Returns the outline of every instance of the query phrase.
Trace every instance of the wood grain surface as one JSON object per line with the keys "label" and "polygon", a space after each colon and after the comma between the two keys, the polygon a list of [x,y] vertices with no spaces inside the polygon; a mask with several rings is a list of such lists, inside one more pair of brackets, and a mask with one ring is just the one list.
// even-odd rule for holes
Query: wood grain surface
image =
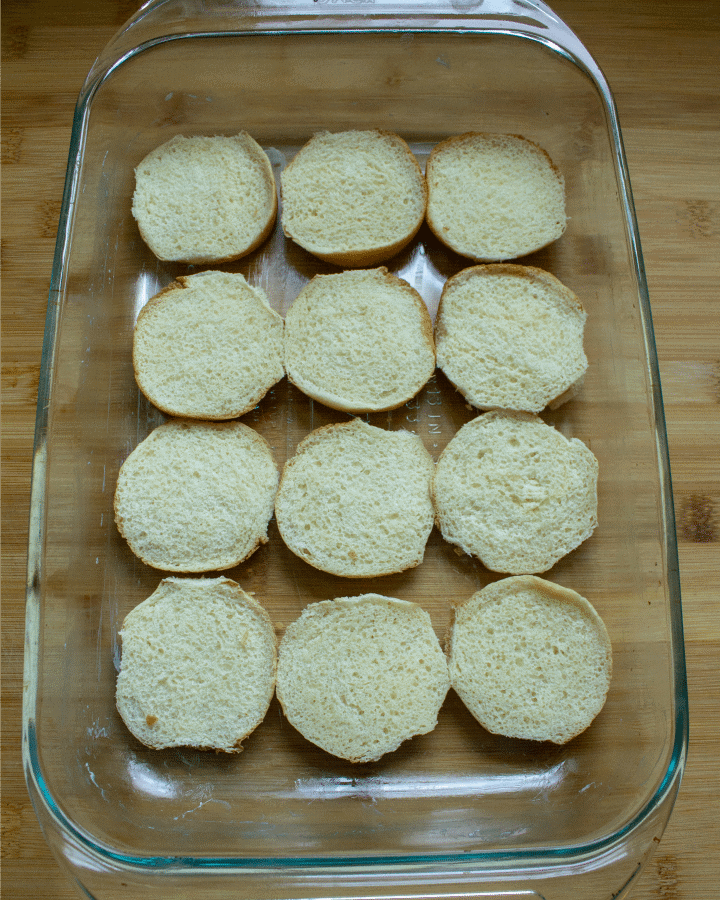
{"label": "wood grain surface", "polygon": [[[678,530],[688,670],[691,728],[689,762],[673,816],[656,853],[630,894],[632,900],[712,900],[720,896],[720,807],[717,775],[720,762],[720,278],[720,3],[715,0],[556,0],[550,5],[577,33],[604,69],[617,101],[633,187],[650,290],[666,412]],[[20,755],[25,576],[31,454],[46,303],[75,101],[85,76],[101,48],[140,4],[129,0],[5,0],[2,24],[2,269],[2,865],[3,897],[65,899],[77,896],[52,857],[41,834],[25,788]]]}

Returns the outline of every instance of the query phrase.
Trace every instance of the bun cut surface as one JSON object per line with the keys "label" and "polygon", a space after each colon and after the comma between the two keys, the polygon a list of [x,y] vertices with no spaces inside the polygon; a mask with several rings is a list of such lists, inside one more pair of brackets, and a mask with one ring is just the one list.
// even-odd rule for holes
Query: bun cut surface
{"label": "bun cut surface", "polygon": [[343,267],[367,267],[390,259],[412,240],[424,220],[427,198],[427,189],[422,171],[406,142],[396,134],[378,130],[334,132],[318,132],[306,143],[281,174],[282,213],[281,222],[285,235],[318,258]]}
{"label": "bun cut surface", "polygon": [[597,491],[598,463],[590,449],[578,439],[569,439],[534,414],[491,410],[465,424],[455,435],[443,451],[437,463],[432,489],[437,523],[444,538],[480,560],[490,570],[514,575],[542,573],[591,536],[597,524]]}
{"label": "bun cut surface", "polygon": [[311,603],[285,633],[279,648],[277,695],[289,722],[308,740],[335,756],[357,763],[375,761],[398,748],[402,742],[435,729],[439,710],[449,688],[447,661],[434,632],[428,614],[415,603],[373,594]]}
{"label": "bun cut surface", "polygon": [[171,421],[156,428],[129,455],[120,469],[114,498],[115,518],[119,530],[135,554],[150,566],[172,572],[201,572],[229,569],[250,556],[267,538],[267,526],[272,515],[279,475],[269,445],[256,431],[237,421],[219,423],[183,421]]}
{"label": "bun cut surface", "polygon": [[277,192],[270,159],[258,143],[246,131],[233,136],[176,136],[150,152],[136,168],[132,211],[144,241],[160,260],[198,264],[221,263],[241,258],[258,247],[271,233],[277,214]]}
{"label": "bun cut surface", "polygon": [[438,239],[455,252],[478,262],[502,261],[517,258],[538,250],[560,237],[566,228],[564,179],[546,151],[531,141],[516,135],[471,132],[446,139],[433,148],[425,166],[428,190],[427,223]]}
{"label": "bun cut surface", "polygon": [[591,604],[576,592],[534,576],[517,576],[498,581],[481,590],[455,609],[449,645],[449,667],[452,685],[474,717],[490,732],[511,737],[564,744],[586,729],[604,706],[612,676],[612,652],[610,639],[604,623]]}
{"label": "bun cut surface", "polygon": [[274,692],[277,665],[276,638],[270,618],[261,605],[229,578],[173,578],[164,579],[154,593],[127,615],[121,628],[122,660],[116,688],[116,705],[126,725],[139,741],[154,749],[183,746],[234,753],[241,752],[241,742],[262,722]]}

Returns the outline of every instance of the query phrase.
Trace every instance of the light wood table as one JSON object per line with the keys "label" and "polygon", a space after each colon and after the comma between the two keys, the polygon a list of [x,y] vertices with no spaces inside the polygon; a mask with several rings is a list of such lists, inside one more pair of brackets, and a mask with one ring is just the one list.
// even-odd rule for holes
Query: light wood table
{"label": "light wood table", "polygon": [[[557,0],[551,4],[594,54],[609,80],[619,108],[645,256],[664,394],[678,524],[691,716],[690,756],[680,795],[664,839],[631,894],[632,900],[715,900],[720,894],[720,808],[718,784],[720,749],[720,261],[720,3],[715,0]],[[2,127],[3,228],[2,365],[2,617],[2,844],[4,897],[61,900],[76,896],[54,861],[41,834],[25,788],[20,759],[20,742],[26,549],[31,454],[44,319],[74,105],[79,89],[97,53],[138,6],[131,0],[7,0],[3,5],[2,38],[3,88]]]}

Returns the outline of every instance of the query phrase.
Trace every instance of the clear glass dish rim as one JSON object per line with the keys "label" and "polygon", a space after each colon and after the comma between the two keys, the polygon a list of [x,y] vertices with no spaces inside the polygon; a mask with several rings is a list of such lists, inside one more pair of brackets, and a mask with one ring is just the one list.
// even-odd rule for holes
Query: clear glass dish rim
{"label": "clear glass dish rim", "polygon": [[[49,293],[41,360],[34,442],[29,523],[24,672],[22,752],[26,781],[34,804],[41,804],[53,827],[80,843],[91,856],[134,870],[170,870],[176,874],[206,870],[221,871],[339,868],[388,869],[462,862],[463,866],[512,863],[518,866],[567,865],[598,856],[625,842],[664,802],[674,803],[686,760],[689,736],[688,701],[678,557],[667,435],[648,288],[622,135],[612,92],[599,66],[573,32],[540,0],[486,0],[474,14],[435,2],[382,0],[367,22],[359,18],[356,6],[330,5],[303,7],[302,16],[324,19],[321,25],[300,20],[299,7],[292,8],[295,16],[268,26],[263,19],[279,16],[285,6],[252,6],[253,19],[242,28],[164,32],[128,48],[127,38],[145,18],[172,4],[174,0],[148,0],[108,44],[90,70],[75,107]],[[64,814],[44,781],[39,759],[35,729],[45,511],[45,468],[52,375],[77,183],[83,157],[88,115],[97,88],[121,65],[143,52],[171,41],[182,40],[304,34],[446,33],[514,36],[540,44],[582,69],[600,95],[612,139],[619,192],[638,289],[638,300],[651,388],[663,523],[665,574],[669,597],[670,641],[675,710],[673,747],[665,774],[653,794],[627,823],[612,834],[590,842],[566,847],[407,855],[332,857],[133,856],[112,850],[78,827]],[[518,8],[518,15],[509,14],[507,6]]]}

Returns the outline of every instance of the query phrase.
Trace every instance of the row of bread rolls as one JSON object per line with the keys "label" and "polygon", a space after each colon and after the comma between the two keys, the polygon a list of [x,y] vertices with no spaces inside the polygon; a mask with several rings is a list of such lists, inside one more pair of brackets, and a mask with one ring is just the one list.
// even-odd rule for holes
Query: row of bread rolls
{"label": "row of bread rolls", "polygon": [[138,386],[153,404],[170,415],[211,420],[236,418],[252,409],[284,375],[308,396],[334,409],[357,414],[397,409],[418,394],[438,366],[472,406],[482,409],[497,408],[537,412],[568,400],[588,369],[583,343],[586,314],[578,298],[551,274],[532,266],[493,264],[465,269],[445,282],[434,327],[423,298],[407,281],[381,268],[315,276],[297,295],[284,319],[272,309],[263,290],[248,284],[243,275],[212,271],[181,277],[148,301],[138,316],[133,335],[133,364]]}
{"label": "row of bread rolls", "polygon": [[172,572],[204,572],[229,569],[248,558],[266,540],[273,511],[281,537],[290,551],[318,570],[349,578],[374,577],[397,573],[421,564],[434,522],[446,540],[479,559],[490,570],[508,574],[542,574],[589,537],[597,525],[597,459],[581,440],[568,438],[534,414],[490,410],[465,424],[448,443],[436,465],[418,435],[404,430],[390,431],[359,420],[319,427],[301,441],[280,474],[268,444],[255,430],[238,421],[215,423],[174,419],[154,429],[128,456],[119,471],[114,500],[116,525],[134,553],[150,566]]}
{"label": "row of bread rolls", "polygon": [[116,692],[118,710],[130,731],[143,743],[155,749],[184,746],[234,753],[264,718],[275,692],[289,722],[309,741],[333,755],[356,763],[376,761],[412,737],[433,731],[449,687],[453,687],[471,714],[490,732],[511,737],[564,744],[587,728],[604,705],[612,673],[611,647],[606,628],[591,604],[577,593],[534,576],[505,578],[482,589],[456,608],[444,654],[426,611],[413,602],[372,594],[311,603],[286,630],[278,648],[273,624],[261,604],[229,579],[164,579],[154,593],[128,614],[122,627],[122,664]]}
{"label": "row of bread rolls", "polygon": [[[471,133],[449,138],[432,148],[424,174],[406,142],[396,134],[377,130],[315,133],[281,173],[281,224],[285,235],[318,258],[345,267],[368,267],[391,258],[414,238],[424,220],[442,243],[474,261],[498,261],[518,258],[545,246],[561,236],[566,226],[564,179],[544,149],[516,135]],[[238,259],[257,248],[272,233],[278,207],[275,182],[269,156],[251,136],[244,132],[234,136],[177,136],[149,153],[137,167],[132,210],[144,241],[161,260],[200,264],[218,263]]]}

